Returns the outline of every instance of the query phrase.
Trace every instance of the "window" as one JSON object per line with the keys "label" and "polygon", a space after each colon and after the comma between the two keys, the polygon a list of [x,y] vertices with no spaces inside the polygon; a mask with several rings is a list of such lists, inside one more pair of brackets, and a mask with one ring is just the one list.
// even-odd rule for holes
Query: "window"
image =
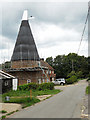
{"label": "window", "polygon": [[54,71],[51,72],[54,74]]}
{"label": "window", "polygon": [[8,86],[8,81],[5,81],[5,86]]}
{"label": "window", "polygon": [[43,83],[45,83],[45,79],[43,79]]}
{"label": "window", "polygon": [[48,75],[48,71],[47,69],[47,73]]}
{"label": "window", "polygon": [[28,81],[27,79],[27,84],[31,83],[31,82],[30,78]]}
{"label": "window", "polygon": [[47,82],[48,84],[49,80],[47,77]]}
{"label": "window", "polygon": [[38,83],[41,84],[41,79],[38,79]]}
{"label": "window", "polygon": [[54,81],[54,78],[52,78],[52,81]]}
{"label": "window", "polygon": [[51,75],[51,70],[49,72]]}

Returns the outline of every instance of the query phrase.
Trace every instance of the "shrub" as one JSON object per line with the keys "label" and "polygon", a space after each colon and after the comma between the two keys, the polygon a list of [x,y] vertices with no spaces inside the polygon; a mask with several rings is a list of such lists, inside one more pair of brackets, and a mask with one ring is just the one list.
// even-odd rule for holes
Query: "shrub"
{"label": "shrub", "polygon": [[87,81],[90,81],[90,74],[89,72]]}
{"label": "shrub", "polygon": [[71,78],[66,79],[67,84],[74,84],[72,83],[77,82],[77,77],[74,75],[70,77]]}
{"label": "shrub", "polygon": [[30,84],[26,84],[19,86],[18,85],[18,90],[30,90],[31,89],[36,90],[38,86],[38,84],[34,83],[28,83]]}
{"label": "shrub", "polygon": [[72,72],[68,74],[67,77],[72,77],[70,76],[76,75],[75,71],[70,71]]}
{"label": "shrub", "polygon": [[24,85],[18,86],[18,90],[27,90],[27,91],[31,89],[36,90],[47,90],[45,89],[49,90],[53,90],[54,88],[54,84],[52,83],[44,83],[40,84],[34,83],[28,83],[30,84],[26,84]]}
{"label": "shrub", "polygon": [[3,110],[1,111],[0,112],[3,113],[7,113],[7,111]]}
{"label": "shrub", "polygon": [[39,84],[35,83],[29,83],[28,85],[29,89],[37,90],[36,89],[38,88]]}
{"label": "shrub", "polygon": [[82,71],[80,71],[76,73],[77,77],[78,78],[82,78],[83,76],[83,75]]}
{"label": "shrub", "polygon": [[86,94],[90,94],[90,86],[87,86],[86,89]]}
{"label": "shrub", "polygon": [[41,83],[43,84],[39,84],[38,90],[53,90],[54,88],[54,83]]}

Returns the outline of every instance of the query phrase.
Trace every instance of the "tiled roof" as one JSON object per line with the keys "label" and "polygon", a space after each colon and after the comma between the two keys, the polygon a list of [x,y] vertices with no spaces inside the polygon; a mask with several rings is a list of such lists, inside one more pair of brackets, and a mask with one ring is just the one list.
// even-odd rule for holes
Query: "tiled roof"
{"label": "tiled roof", "polygon": [[51,70],[55,70],[45,61],[43,60],[39,61],[41,62],[41,66],[46,67]]}

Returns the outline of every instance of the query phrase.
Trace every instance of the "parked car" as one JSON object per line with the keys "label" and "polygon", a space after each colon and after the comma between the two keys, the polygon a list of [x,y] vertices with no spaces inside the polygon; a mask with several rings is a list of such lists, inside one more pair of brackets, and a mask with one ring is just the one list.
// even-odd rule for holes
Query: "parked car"
{"label": "parked car", "polygon": [[54,81],[51,81],[55,84],[64,85],[66,83],[64,78],[59,78]]}

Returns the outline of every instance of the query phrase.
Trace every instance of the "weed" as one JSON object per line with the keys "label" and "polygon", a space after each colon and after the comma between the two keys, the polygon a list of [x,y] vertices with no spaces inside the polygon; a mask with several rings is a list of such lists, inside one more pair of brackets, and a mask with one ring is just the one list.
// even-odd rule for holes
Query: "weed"
{"label": "weed", "polygon": [[1,111],[0,112],[0,113],[5,114],[3,113],[7,113],[7,111],[3,110]]}

